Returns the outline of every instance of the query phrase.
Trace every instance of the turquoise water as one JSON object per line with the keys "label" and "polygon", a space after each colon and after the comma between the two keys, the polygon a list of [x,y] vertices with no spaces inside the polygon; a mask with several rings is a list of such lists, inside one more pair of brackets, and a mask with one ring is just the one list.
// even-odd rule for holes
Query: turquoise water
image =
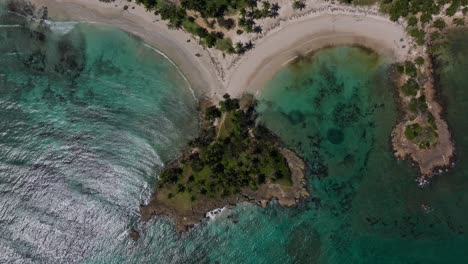
{"label": "turquoise water", "polygon": [[0,189],[2,204],[0,208],[0,263],[8,263],[17,259],[27,262],[66,263],[77,261],[118,244],[128,244],[127,230],[139,224],[138,206],[147,199],[165,162],[176,157],[181,147],[197,133],[198,119],[194,114],[197,104],[186,81],[172,63],[129,34],[111,28],[65,23],[58,24],[55,31],[33,31],[22,17],[12,14],[2,13],[0,19],[2,25],[19,25],[19,27],[0,27]]}
{"label": "turquoise water", "polygon": [[[308,210],[300,214],[302,219],[310,227],[301,234],[302,240],[313,240],[318,263],[463,263],[467,261],[466,249],[468,245],[467,234],[468,183],[466,163],[463,155],[468,146],[464,135],[468,124],[462,113],[468,96],[465,86],[468,82],[466,71],[468,54],[467,33],[456,33],[446,51],[447,62],[440,69],[442,94],[448,105],[448,121],[453,130],[458,148],[459,162],[456,168],[449,173],[436,176],[428,189],[420,190],[415,183],[416,171],[405,162],[395,160],[391,154],[390,133],[397,120],[397,111],[388,75],[388,66],[374,55],[358,48],[340,47],[319,51],[310,61],[289,67],[277,74],[263,94],[260,106],[263,121],[305,157],[309,166],[311,184],[314,195],[321,200],[317,210]],[[299,262],[308,264],[308,257],[297,253]]]}
{"label": "turquoise water", "polygon": [[[20,25],[20,27],[0,27],[0,241],[0,263],[39,263],[467,263],[468,231],[468,163],[464,160],[468,149],[468,139],[465,135],[468,123],[464,113],[467,102],[468,34],[458,32],[451,35],[450,45],[441,57],[439,72],[443,100],[448,104],[447,117],[457,145],[458,165],[451,172],[436,176],[429,188],[419,189],[415,181],[416,171],[408,162],[395,160],[390,148],[390,133],[398,118],[387,61],[373,53],[356,47],[339,47],[320,50],[309,59],[287,67],[278,73],[259,97],[260,119],[306,159],[311,198],[294,208],[284,208],[274,203],[265,209],[249,204],[239,205],[179,236],[170,221],[157,217],[146,223],[139,222],[138,209],[147,199],[164,163],[174,158],[189,139],[197,134],[196,102],[185,80],[171,63],[137,39],[118,30],[82,24],[59,24],[59,30],[34,35],[24,19],[12,14],[0,13],[0,25]],[[129,239],[127,231],[132,228],[140,229],[141,237],[136,243]]]}

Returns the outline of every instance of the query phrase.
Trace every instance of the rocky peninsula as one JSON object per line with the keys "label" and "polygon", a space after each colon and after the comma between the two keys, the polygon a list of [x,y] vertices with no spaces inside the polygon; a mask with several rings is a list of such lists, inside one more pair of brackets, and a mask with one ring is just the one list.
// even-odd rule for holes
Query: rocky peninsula
{"label": "rocky peninsula", "polygon": [[211,210],[235,205],[241,202],[251,202],[264,207],[274,198],[283,206],[294,206],[301,200],[309,196],[305,186],[305,164],[294,152],[285,147],[283,143],[271,132],[261,124],[257,124],[257,115],[255,111],[255,101],[252,96],[244,96],[240,99],[233,99],[226,94],[218,106],[205,102],[201,102],[201,126],[200,135],[189,143],[189,146],[178,159],[168,164],[161,174],[155,191],[149,203],[141,208],[142,220],[148,220],[152,215],[168,216],[175,220],[177,232],[181,232],[194,225],[198,224]]}

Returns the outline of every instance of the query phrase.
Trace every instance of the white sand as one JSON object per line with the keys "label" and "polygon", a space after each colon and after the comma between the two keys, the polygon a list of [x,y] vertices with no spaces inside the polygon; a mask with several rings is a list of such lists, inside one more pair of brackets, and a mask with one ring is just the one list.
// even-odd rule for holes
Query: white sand
{"label": "white sand", "polygon": [[[192,87],[196,92],[198,96],[206,96],[210,95],[222,87],[219,83],[217,75],[208,53],[192,39],[190,43],[186,40],[191,39],[190,35],[180,30],[170,30],[165,22],[161,21],[156,21],[158,17],[141,7],[123,0],[119,0],[114,3],[104,3],[97,0],[31,0],[37,6],[47,6],[51,18],[61,20],[69,20],[92,23],[96,23],[116,27],[140,37],[147,43],[164,54],[174,62],[188,79]],[[136,7],[135,9],[123,10],[125,4]],[[198,52],[202,57],[195,56]]]}
{"label": "white sand", "polygon": [[329,45],[352,44],[359,44],[373,49],[381,53],[391,60],[403,61],[408,55],[409,46],[406,40],[406,34],[401,26],[383,19],[342,14],[337,15],[331,14],[323,14],[292,22],[271,33],[259,41],[255,48],[240,60],[235,68],[227,85],[227,90],[230,94],[237,95],[244,90],[254,92],[261,88],[283,65],[297,56],[306,54],[310,52]]}
{"label": "white sand", "polygon": [[[158,17],[138,6],[125,0],[118,0],[114,3],[103,3],[96,0],[33,0],[34,4],[48,6],[50,16],[55,19],[79,21],[104,24],[117,27],[141,37],[150,45],[161,51],[177,65],[188,79],[198,96],[219,98],[227,92],[235,96],[247,91],[256,92],[286,63],[299,54],[304,54],[327,45],[344,44],[359,44],[373,49],[385,55],[390,59],[401,61],[409,56],[409,44],[403,26],[390,21],[371,8],[359,8],[329,4],[318,0],[308,0],[308,8],[299,13],[291,11],[289,1],[279,1],[285,3],[278,18],[264,20],[261,24],[264,29],[264,34],[237,37],[240,39],[252,39],[256,47],[243,56],[223,56],[221,52],[212,49],[206,50],[199,46],[194,38],[181,30],[169,30],[165,22],[157,21]],[[122,10],[124,5],[131,6],[127,11]],[[196,57],[197,52],[202,57]]]}

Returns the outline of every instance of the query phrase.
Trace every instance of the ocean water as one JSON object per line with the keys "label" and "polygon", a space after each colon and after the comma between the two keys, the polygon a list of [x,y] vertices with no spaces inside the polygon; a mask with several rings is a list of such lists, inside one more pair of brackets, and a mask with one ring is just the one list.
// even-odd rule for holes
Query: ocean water
{"label": "ocean water", "polygon": [[[196,135],[198,124],[195,101],[187,83],[174,65],[136,38],[119,30],[87,24],[59,23],[43,34],[32,33],[30,24],[14,14],[0,13],[0,211],[0,263],[467,263],[468,235],[468,162],[464,161],[468,148],[468,122],[464,115],[467,102],[468,33],[454,32],[439,62],[441,98],[447,105],[447,117],[457,145],[458,163],[454,170],[435,177],[427,189],[419,189],[415,181],[417,172],[408,161],[397,161],[391,152],[390,133],[398,118],[388,61],[365,49],[345,46],[325,49],[280,71],[259,96],[260,119],[306,159],[311,197],[294,208],[284,208],[274,203],[265,209],[249,204],[242,204],[231,210],[225,210],[213,220],[208,220],[179,236],[170,220],[156,217],[146,223],[139,222],[138,207],[145,203],[165,162],[175,158],[188,140]],[[131,228],[139,229],[141,236],[135,243],[127,236]]]}
{"label": "ocean water", "polygon": [[[290,233],[289,241],[297,241],[291,258],[298,263],[464,263],[468,261],[466,250],[468,246],[468,194],[468,163],[465,158],[468,143],[465,135],[468,124],[463,114],[468,96],[467,90],[468,34],[464,32],[453,32],[439,63],[441,101],[447,105],[447,117],[457,145],[458,164],[453,171],[435,176],[430,187],[420,190],[415,183],[416,171],[408,162],[395,160],[391,152],[390,133],[398,118],[388,63],[368,51],[352,47],[337,47],[319,51],[311,59],[286,68],[276,75],[261,97],[260,109],[263,121],[306,158],[313,197],[307,204],[315,204],[315,208],[303,211],[295,222],[303,221],[306,226],[300,231]],[[300,246],[309,241],[309,246]],[[314,258],[307,254],[312,251]]]}
{"label": "ocean water", "polygon": [[35,23],[29,23],[19,15],[2,12],[0,18],[0,137],[0,263],[18,262],[65,263],[77,262],[117,244],[130,244],[126,231],[139,225],[138,208],[148,197],[165,162],[176,157],[181,147],[197,133],[198,119],[195,113],[197,105],[187,82],[172,63],[132,36],[116,29],[72,23],[57,23],[40,33]]}

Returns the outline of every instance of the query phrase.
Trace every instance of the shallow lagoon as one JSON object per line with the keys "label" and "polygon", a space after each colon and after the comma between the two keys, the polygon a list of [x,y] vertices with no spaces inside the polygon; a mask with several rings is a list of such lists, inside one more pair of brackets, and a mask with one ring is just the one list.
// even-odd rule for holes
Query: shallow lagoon
{"label": "shallow lagoon", "polygon": [[[390,133],[397,120],[397,111],[388,75],[388,66],[366,51],[348,47],[338,47],[317,52],[311,61],[288,67],[277,75],[263,95],[263,102],[259,107],[264,114],[262,120],[306,157],[308,162],[312,189],[317,197],[317,210],[306,211],[301,215],[312,229],[309,239],[304,229],[301,236],[316,242],[314,253],[320,248],[320,263],[454,263],[466,261],[467,257],[464,251],[468,247],[467,231],[468,188],[467,165],[464,155],[468,146],[464,135],[468,125],[463,115],[468,97],[466,68],[468,60],[467,33],[455,32],[451,35],[450,46],[444,51],[438,71],[440,75],[441,100],[448,105],[447,115],[458,149],[458,165],[453,171],[435,177],[431,186],[423,190],[417,188],[415,182],[416,172],[407,162],[395,160],[391,152]],[[297,253],[302,263],[308,257]]]}

